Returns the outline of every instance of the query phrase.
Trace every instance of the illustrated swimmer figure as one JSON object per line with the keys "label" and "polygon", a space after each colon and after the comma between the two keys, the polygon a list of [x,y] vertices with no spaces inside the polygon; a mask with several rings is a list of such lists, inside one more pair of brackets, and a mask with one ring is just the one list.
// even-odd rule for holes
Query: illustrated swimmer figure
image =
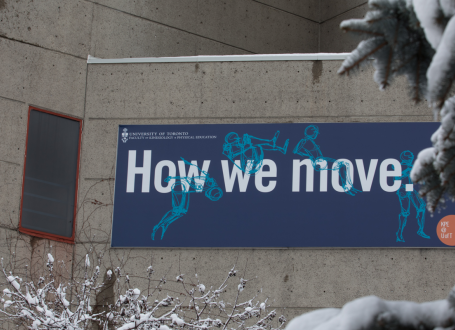
{"label": "illustrated swimmer figure", "polygon": [[[350,176],[350,164],[346,162],[341,161],[323,156],[319,146],[314,141],[319,133],[319,128],[315,125],[311,125],[305,128],[305,138],[300,140],[292,152],[305,157],[309,157],[312,163],[313,168],[317,171],[328,170],[338,170],[338,171],[344,192],[352,196],[361,191],[354,188]],[[332,168],[327,167],[329,163],[333,163]]]}
{"label": "illustrated swimmer figure", "polygon": [[408,216],[410,215],[410,210],[411,202],[417,212],[416,218],[419,229],[416,233],[421,237],[429,239],[430,237],[424,233],[425,214],[426,204],[424,200],[420,197],[418,192],[412,187],[413,183],[410,177],[410,173],[412,169],[412,163],[414,159],[414,155],[411,151],[407,150],[400,153],[401,165],[406,166],[406,167],[402,173],[402,176],[393,178],[396,180],[406,180],[396,192],[399,198],[401,210],[399,217],[399,227],[396,233],[396,242],[405,242],[403,235],[403,230],[406,224]]}
{"label": "illustrated swimmer figure", "polygon": [[[224,144],[223,145],[223,154],[227,156],[235,165],[245,173],[249,175],[253,175],[261,169],[264,157],[264,150],[279,151],[284,154],[286,154],[287,148],[289,143],[289,139],[287,139],[283,147],[276,146],[276,142],[278,138],[280,131],[277,131],[272,139],[265,139],[257,138],[245,133],[241,139],[236,132],[232,132],[226,135]],[[235,163],[235,158],[240,155],[240,166]]]}
{"label": "illustrated swimmer figure", "polygon": [[163,181],[168,182],[171,180],[176,180],[171,189],[172,193],[172,209],[163,216],[160,222],[156,225],[154,227],[152,235],[152,240],[154,240],[157,231],[161,226],[162,230],[161,240],[169,225],[186,214],[189,207],[190,194],[196,192],[201,192],[205,191],[205,196],[212,201],[216,201],[220,199],[223,194],[222,190],[218,186],[215,180],[209,176],[207,172],[203,171],[198,167],[182,158],[181,158],[185,163],[191,166],[196,166],[201,172],[202,176],[190,177],[173,177],[169,176]]}

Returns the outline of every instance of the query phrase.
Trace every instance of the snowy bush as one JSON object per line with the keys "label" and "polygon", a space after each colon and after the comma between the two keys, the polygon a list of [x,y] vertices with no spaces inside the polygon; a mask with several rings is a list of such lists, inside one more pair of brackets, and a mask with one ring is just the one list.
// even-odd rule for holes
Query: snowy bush
{"label": "snowy bush", "polygon": [[447,299],[430,302],[419,303],[404,301],[389,301],[383,300],[375,296],[369,296],[357,299],[344,305],[342,309],[332,308],[321,309],[304,314],[291,320],[285,330],[383,330],[445,330],[454,329],[455,325],[455,286],[450,293]]}
{"label": "snowy bush", "polygon": [[[98,264],[91,269],[89,254],[85,256],[82,280],[74,279],[65,285],[56,283],[54,271],[54,257],[48,253],[47,276],[40,278],[38,282],[26,281],[5,270],[2,259],[2,269],[8,285],[4,290],[0,312],[12,323],[30,329],[62,329],[73,330],[98,328],[99,329],[119,329],[123,330],[134,329],[166,330],[175,329],[197,329],[204,330],[212,328],[229,329],[265,330],[280,329],[285,323],[285,319],[282,315],[276,322],[272,322],[276,316],[275,310],[269,311],[268,298],[261,301],[259,297],[261,290],[251,298],[245,299],[243,291],[250,280],[241,278],[236,281],[238,271],[232,268],[218,287],[212,288],[200,283],[197,275],[194,283],[183,275],[179,275],[173,280],[169,280],[164,277],[157,279],[152,278],[154,272],[151,265],[146,269],[148,286],[144,291],[131,286],[130,278],[118,267],[113,270],[107,269],[105,278],[116,283],[117,290],[115,303],[94,309],[97,293],[105,287],[100,278],[100,268],[103,255],[97,256]],[[232,287],[234,293],[232,301],[228,301],[227,295],[233,292],[227,289],[230,282],[239,282]],[[173,289],[165,289],[166,282],[173,282]],[[175,285],[179,286],[181,290],[174,290]]]}
{"label": "snowy bush", "polygon": [[426,99],[433,108],[435,116],[441,116],[441,126],[432,137],[433,148],[422,151],[418,156],[411,175],[413,180],[421,184],[420,194],[427,198],[427,208],[433,213],[438,207],[443,207],[447,197],[455,200],[455,97],[450,95],[455,77],[455,0],[369,0],[370,10],[363,19],[351,19],[341,23],[341,30],[362,36],[364,39],[344,62],[339,70],[339,74],[349,74],[373,59],[375,70],[374,79],[382,90],[388,87],[395,76],[405,75],[409,83],[411,98],[417,102]]}

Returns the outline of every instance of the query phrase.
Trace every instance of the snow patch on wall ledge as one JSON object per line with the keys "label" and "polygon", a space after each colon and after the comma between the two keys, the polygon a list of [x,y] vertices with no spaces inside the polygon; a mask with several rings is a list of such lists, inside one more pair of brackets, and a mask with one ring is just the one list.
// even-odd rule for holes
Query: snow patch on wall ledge
{"label": "snow patch on wall ledge", "polygon": [[88,54],[87,64],[115,64],[138,63],[184,63],[207,62],[239,62],[262,61],[304,61],[327,60],[345,60],[351,53],[307,53],[305,54],[263,54],[247,55],[197,56],[169,57],[158,57],[136,58],[103,59],[94,57]]}

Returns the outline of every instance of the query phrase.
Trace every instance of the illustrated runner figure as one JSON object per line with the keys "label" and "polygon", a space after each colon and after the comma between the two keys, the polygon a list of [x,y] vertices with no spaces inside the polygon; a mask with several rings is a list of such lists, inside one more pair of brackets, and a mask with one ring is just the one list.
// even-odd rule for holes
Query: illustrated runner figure
{"label": "illustrated runner figure", "polygon": [[420,197],[418,192],[413,187],[413,183],[410,177],[410,173],[412,169],[412,163],[414,159],[414,155],[411,151],[407,150],[400,153],[401,164],[407,167],[402,173],[402,176],[393,178],[396,180],[406,180],[407,178],[408,184],[402,182],[401,186],[396,192],[399,198],[401,208],[401,212],[399,215],[399,227],[396,233],[396,242],[405,242],[403,235],[403,230],[406,224],[408,216],[410,215],[410,210],[411,202],[417,212],[416,218],[419,229],[416,233],[421,237],[429,239],[430,237],[424,233],[425,214],[426,204],[424,200]]}
{"label": "illustrated runner figure", "polygon": [[[319,133],[319,128],[315,125],[311,125],[305,128],[305,138],[299,141],[292,153],[305,157],[309,157],[312,163],[313,168],[317,171],[328,170],[338,170],[338,171],[344,192],[352,196],[361,191],[354,188],[350,175],[350,170],[349,172],[350,165],[349,163],[326,157],[323,156],[319,146],[314,141]],[[333,163],[332,169],[328,167],[329,163]]]}
{"label": "illustrated runner figure", "polygon": [[[227,156],[235,165],[245,173],[249,175],[253,175],[261,169],[264,157],[264,150],[279,151],[286,155],[289,139],[287,139],[283,147],[276,146],[276,142],[278,138],[280,131],[277,131],[272,139],[261,139],[245,133],[241,139],[236,132],[231,132],[225,136],[225,142],[223,145],[223,154]],[[240,156],[240,167],[235,161],[236,156]]]}
{"label": "illustrated runner figure", "polygon": [[209,176],[207,172],[203,171],[198,167],[182,158],[181,158],[185,163],[191,166],[196,166],[201,172],[202,176],[188,177],[173,177],[169,176],[163,181],[168,182],[171,180],[176,180],[171,189],[172,193],[172,209],[163,216],[160,222],[156,225],[154,227],[152,235],[152,240],[155,240],[155,234],[160,227],[162,228],[162,232],[161,239],[163,239],[164,234],[170,224],[187,213],[189,206],[190,194],[196,192],[201,192],[205,191],[205,196],[212,201],[216,201],[220,199],[223,194],[222,190],[218,186],[215,180]]}

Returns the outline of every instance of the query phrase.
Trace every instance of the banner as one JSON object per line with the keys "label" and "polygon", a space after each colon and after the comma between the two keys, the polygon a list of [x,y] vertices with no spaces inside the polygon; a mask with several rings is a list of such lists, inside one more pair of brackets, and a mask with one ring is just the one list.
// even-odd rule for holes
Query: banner
{"label": "banner", "polygon": [[438,127],[439,123],[332,123],[300,124],[227,124],[205,125],[119,125],[112,238],[112,247],[335,247],[449,247],[452,241],[451,222],[446,220],[455,214],[455,205],[450,202],[445,210],[432,216],[426,209],[425,201],[417,194],[418,188],[410,178],[410,172],[419,151],[431,146],[430,137]]}

